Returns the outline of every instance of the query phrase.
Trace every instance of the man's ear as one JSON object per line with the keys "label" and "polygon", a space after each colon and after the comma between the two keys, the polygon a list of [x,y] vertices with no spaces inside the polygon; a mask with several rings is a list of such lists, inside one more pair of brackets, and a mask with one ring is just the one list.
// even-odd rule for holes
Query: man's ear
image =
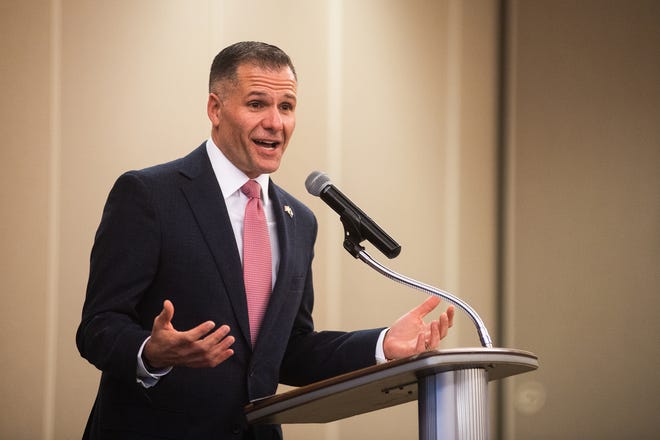
{"label": "man's ear", "polygon": [[207,105],[207,114],[213,126],[219,125],[220,119],[219,115],[222,105],[220,98],[214,93],[209,93]]}

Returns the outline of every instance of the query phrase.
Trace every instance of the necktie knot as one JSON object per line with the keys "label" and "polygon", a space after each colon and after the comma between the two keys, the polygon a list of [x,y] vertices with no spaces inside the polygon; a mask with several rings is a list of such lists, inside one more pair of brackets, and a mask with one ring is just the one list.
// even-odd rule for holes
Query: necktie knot
{"label": "necktie knot", "polygon": [[241,187],[241,191],[249,198],[253,198],[260,199],[261,197],[261,186],[257,181],[253,180],[249,180]]}

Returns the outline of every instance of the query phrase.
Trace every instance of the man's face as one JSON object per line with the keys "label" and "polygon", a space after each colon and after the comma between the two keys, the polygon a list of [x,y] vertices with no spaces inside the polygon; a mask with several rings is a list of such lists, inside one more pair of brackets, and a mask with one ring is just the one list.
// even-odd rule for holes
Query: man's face
{"label": "man's face", "polygon": [[210,93],[207,109],[212,125],[212,139],[230,161],[250,178],[254,178],[262,174],[276,171],[295,128],[296,82],[294,75],[288,67],[277,70],[264,69],[251,64],[243,64],[237,68],[237,82],[226,81],[214,86],[215,93]]}

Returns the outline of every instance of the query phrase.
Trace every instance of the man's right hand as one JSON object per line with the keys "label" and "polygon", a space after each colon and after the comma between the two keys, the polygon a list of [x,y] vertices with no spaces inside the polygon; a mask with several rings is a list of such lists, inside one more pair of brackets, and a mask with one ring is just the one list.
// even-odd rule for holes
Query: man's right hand
{"label": "man's right hand", "polygon": [[223,362],[234,354],[234,351],[230,348],[235,341],[234,337],[229,335],[230,329],[228,325],[223,325],[211,333],[216,324],[212,321],[207,321],[187,331],[176,331],[171,322],[174,315],[174,307],[170,300],[165,300],[163,304],[163,310],[154,320],[151,335],[143,350],[143,357],[149,367],[156,369],[163,369],[175,366],[183,366],[195,368],[214,367]]}

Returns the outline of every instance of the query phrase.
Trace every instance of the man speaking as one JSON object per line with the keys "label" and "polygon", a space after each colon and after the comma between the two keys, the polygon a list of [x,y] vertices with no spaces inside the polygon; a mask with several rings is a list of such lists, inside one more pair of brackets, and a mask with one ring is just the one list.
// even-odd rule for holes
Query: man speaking
{"label": "man speaking", "polygon": [[128,172],[119,177],[109,194],[92,249],[89,280],[76,341],[80,354],[102,371],[99,389],[84,434],[84,439],[282,439],[281,427],[274,425],[248,426],[242,409],[249,401],[275,393],[278,383],[300,386],[384,361],[408,356],[437,347],[452,325],[454,310],[451,306],[428,324],[422,319],[440,303],[433,296],[386,328],[347,332],[314,330],[312,315],[314,297],[311,267],[318,223],[310,210],[272,181],[269,175],[277,170],[295,128],[297,76],[291,59],[278,47],[258,42],[240,42],[221,51],[212,62],[207,109],[212,136],[184,158],[138,171]]}

